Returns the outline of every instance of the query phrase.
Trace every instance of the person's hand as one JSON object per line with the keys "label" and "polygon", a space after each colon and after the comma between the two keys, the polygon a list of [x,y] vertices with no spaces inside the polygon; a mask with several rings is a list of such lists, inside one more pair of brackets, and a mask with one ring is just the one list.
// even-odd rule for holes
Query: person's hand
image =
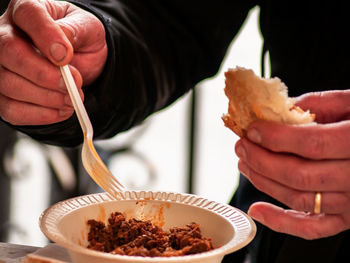
{"label": "person's hand", "polygon": [[104,66],[107,55],[107,48],[104,28],[101,22],[93,15],[67,2],[48,0],[11,0],[7,10],[0,18],[0,115],[2,119],[14,125],[38,125],[49,124],[62,121],[70,117],[74,111],[58,66],[69,64],[80,93],[83,99],[82,86],[92,83],[100,74]]}
{"label": "person's hand", "polygon": [[[236,145],[236,153],[239,158],[239,169],[252,183],[255,187],[291,208],[286,210],[271,204],[263,202],[254,203],[249,209],[248,214],[261,223],[276,231],[293,235],[308,239],[315,239],[334,235],[350,228],[350,95],[350,91],[335,91],[309,94],[301,97],[298,104],[302,109],[307,109],[316,114],[317,124],[299,125],[286,125],[263,121],[254,122],[249,128],[246,138],[239,140]],[[322,192],[321,209],[321,214],[314,214],[315,198],[315,192]]]}

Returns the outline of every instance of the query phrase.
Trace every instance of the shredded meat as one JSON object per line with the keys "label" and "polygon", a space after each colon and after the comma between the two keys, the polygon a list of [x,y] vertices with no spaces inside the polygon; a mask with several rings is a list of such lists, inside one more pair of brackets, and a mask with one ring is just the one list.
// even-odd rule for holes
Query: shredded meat
{"label": "shredded meat", "polygon": [[193,222],[183,227],[175,227],[168,230],[170,231],[164,231],[159,227],[153,224],[149,221],[143,221],[132,218],[127,221],[123,214],[119,212],[115,212],[110,215],[107,226],[102,222],[94,220],[88,220],[88,224],[90,228],[88,235],[89,244],[87,248],[95,250],[114,254],[150,257],[161,257],[180,256],[194,254],[212,250],[213,246],[211,240],[202,236],[199,225]]}

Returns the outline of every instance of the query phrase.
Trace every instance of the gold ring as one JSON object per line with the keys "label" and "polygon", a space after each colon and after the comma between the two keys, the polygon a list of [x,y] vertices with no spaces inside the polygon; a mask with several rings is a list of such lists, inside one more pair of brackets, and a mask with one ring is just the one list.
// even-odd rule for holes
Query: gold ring
{"label": "gold ring", "polygon": [[316,214],[320,214],[321,212],[321,201],[322,199],[321,192],[316,192],[315,197],[314,213]]}

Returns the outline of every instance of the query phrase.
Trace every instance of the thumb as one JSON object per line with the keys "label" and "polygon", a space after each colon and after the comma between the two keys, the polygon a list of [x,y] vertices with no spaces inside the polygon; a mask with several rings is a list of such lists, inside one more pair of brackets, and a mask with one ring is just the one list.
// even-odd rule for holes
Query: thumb
{"label": "thumb", "polygon": [[96,52],[102,49],[105,45],[105,30],[103,25],[99,19],[98,19],[92,14],[84,10],[76,8],[75,6],[71,6],[71,7],[67,12],[66,16],[56,20],[56,22],[69,40],[73,47],[75,51],[86,53],[91,53]]}
{"label": "thumb", "polygon": [[23,0],[18,2],[14,5],[12,14],[13,22],[29,36],[37,49],[53,63],[57,65],[64,65],[69,63],[73,56],[73,48],[68,38],[58,24],[54,20],[48,12],[46,7],[37,1]]}

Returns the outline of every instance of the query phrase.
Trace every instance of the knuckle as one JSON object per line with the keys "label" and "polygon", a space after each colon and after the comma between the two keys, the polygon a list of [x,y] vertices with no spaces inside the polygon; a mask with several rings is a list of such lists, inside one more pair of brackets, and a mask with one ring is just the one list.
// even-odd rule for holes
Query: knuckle
{"label": "knuckle", "polygon": [[46,82],[47,76],[47,70],[43,69],[39,69],[41,70],[37,70],[35,74],[35,78],[36,82],[42,85],[42,84]]}
{"label": "knuckle", "polygon": [[32,1],[21,1],[16,5],[14,6],[13,13],[13,18],[15,21],[22,18],[23,17],[31,17],[32,14],[33,16],[33,7],[35,3]]}
{"label": "knuckle", "polygon": [[12,60],[15,67],[19,66],[18,62],[19,63],[23,63],[24,60],[25,62],[26,57],[25,57],[23,48],[22,43],[21,41],[16,41],[16,37],[15,37],[10,34],[1,37],[0,46],[0,56],[1,62],[3,59],[5,63],[8,59],[16,58]]}
{"label": "knuckle", "polygon": [[44,99],[47,105],[53,107],[62,107],[66,104],[64,104],[64,99],[63,97],[64,95],[54,91],[49,90],[45,90]]}
{"label": "knuckle", "polygon": [[1,34],[0,39],[0,47],[1,57],[5,56],[4,52],[12,49],[15,45],[16,43],[13,39],[12,35],[8,33],[3,33],[5,34]]}
{"label": "knuckle", "polygon": [[324,153],[327,149],[327,144],[325,138],[321,134],[317,134],[311,133],[310,134],[305,136],[304,139],[306,140],[301,144],[306,146],[306,156],[313,159],[318,159],[322,157]]}
{"label": "knuckle", "polygon": [[348,211],[349,207],[349,199],[348,199],[340,194],[340,196],[338,196],[336,200],[332,199],[332,200],[325,198],[324,199],[322,203],[322,209],[321,211],[334,214],[343,213],[344,211]]}
{"label": "knuckle", "polygon": [[54,81],[54,78],[50,75],[51,71],[44,67],[40,69],[35,71],[35,82],[42,86],[53,85],[50,83],[55,83],[59,81]]}
{"label": "knuckle", "polygon": [[293,174],[289,174],[289,178],[288,182],[291,186],[301,190],[305,190],[309,189],[312,183],[312,179],[311,178],[309,169],[305,168],[307,167],[303,167],[299,169],[297,169],[292,171]]}
{"label": "knuckle", "polygon": [[[102,23],[98,18],[97,20],[94,16],[93,22],[94,21],[93,27],[97,30],[94,31],[96,35],[96,39],[102,39],[104,40],[105,38],[105,29]],[[100,43],[102,45],[104,45],[105,42],[104,41]]]}
{"label": "knuckle", "polygon": [[46,87],[50,89],[58,89],[59,85],[59,81],[61,77],[61,76],[58,69],[50,64],[46,64],[48,65],[38,68],[32,70],[33,76],[33,81],[39,85],[43,87]]}
{"label": "knuckle", "polygon": [[314,177],[316,182],[317,179],[317,185],[322,188],[327,185],[331,182],[330,180],[332,176],[327,172],[322,171],[320,172],[316,174],[315,175]]}
{"label": "knuckle", "polygon": [[299,211],[312,211],[313,209],[313,204],[310,203],[310,201],[309,194],[301,192],[298,192],[289,196],[290,203],[292,208]]}
{"label": "knuckle", "polygon": [[343,213],[347,211],[350,211],[350,193],[349,192],[345,193],[337,193],[336,196],[338,198],[330,200],[328,205],[327,199],[324,199],[323,205],[333,208],[335,211],[333,212],[339,213]]}
{"label": "knuckle", "polygon": [[7,71],[5,71],[3,67],[0,64],[0,92],[2,93],[5,89],[9,87],[9,81]]}

